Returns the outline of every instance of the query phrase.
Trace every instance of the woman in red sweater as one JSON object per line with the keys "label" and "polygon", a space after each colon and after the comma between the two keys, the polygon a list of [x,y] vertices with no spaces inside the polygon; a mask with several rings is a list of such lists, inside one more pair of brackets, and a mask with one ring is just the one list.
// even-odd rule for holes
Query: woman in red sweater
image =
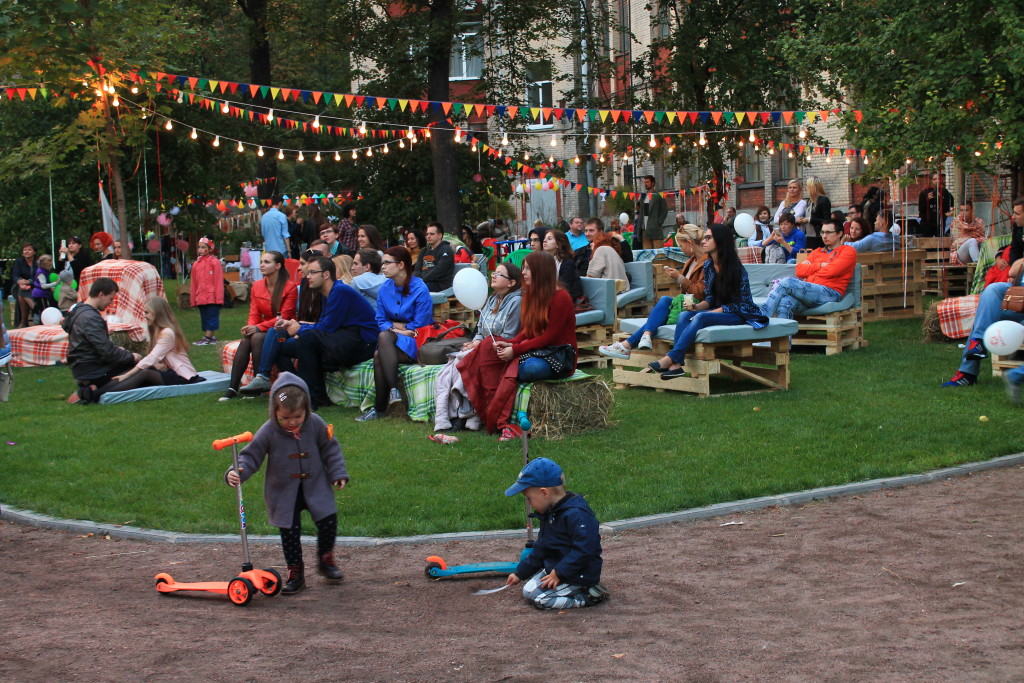
{"label": "woman in red sweater", "polygon": [[291,280],[285,266],[285,257],[278,251],[269,251],[262,254],[259,267],[263,277],[254,283],[250,292],[250,310],[247,324],[241,328],[242,339],[239,343],[233,362],[229,388],[219,401],[227,401],[238,396],[241,380],[249,363],[250,357],[254,368],[259,366],[265,337],[278,319],[287,320],[296,319],[297,287]]}
{"label": "woman in red sweater", "polygon": [[[509,421],[518,382],[531,382],[569,375],[575,370],[576,358],[575,312],[571,296],[559,285],[554,258],[546,252],[533,252],[525,258],[522,273],[521,332],[510,341],[484,338],[475,354],[469,354],[458,366],[471,403],[484,419],[489,433],[501,432],[500,441],[516,439],[520,433],[519,427]],[[559,352],[547,357],[546,351],[566,346],[571,347],[571,367],[559,365],[564,358]]]}

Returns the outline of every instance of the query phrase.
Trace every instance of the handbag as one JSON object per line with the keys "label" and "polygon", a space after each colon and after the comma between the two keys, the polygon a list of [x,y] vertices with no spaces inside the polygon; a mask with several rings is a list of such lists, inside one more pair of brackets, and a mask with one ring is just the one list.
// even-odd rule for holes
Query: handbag
{"label": "handbag", "polygon": [[466,342],[464,326],[460,325],[445,330],[434,338],[420,346],[417,352],[417,360],[422,365],[441,365],[447,362],[449,354],[459,351]]}
{"label": "handbag", "polygon": [[[456,320],[449,319],[441,323],[435,321],[416,330],[416,341],[418,348],[432,340],[438,339],[448,336],[464,336],[466,331],[466,327]],[[448,333],[452,330],[456,331]]]}
{"label": "handbag", "polygon": [[574,312],[579,313],[593,310],[593,306],[585,294],[578,297],[574,300]]}
{"label": "handbag", "polygon": [[1024,286],[1011,286],[1006,291],[1002,300],[1002,309],[1016,313],[1024,313]]}
{"label": "handbag", "polygon": [[572,375],[575,371],[576,359],[576,350],[571,344],[561,344],[563,345],[550,346],[525,352],[519,356],[519,363],[528,358],[538,358],[544,360],[555,374],[555,379],[563,379]]}

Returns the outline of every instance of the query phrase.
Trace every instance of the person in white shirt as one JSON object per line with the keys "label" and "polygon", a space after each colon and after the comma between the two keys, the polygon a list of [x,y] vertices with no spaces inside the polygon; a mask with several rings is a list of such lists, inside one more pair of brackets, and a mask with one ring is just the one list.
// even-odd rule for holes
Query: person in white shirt
{"label": "person in white shirt", "polygon": [[351,286],[356,289],[371,306],[376,310],[377,300],[377,294],[381,286],[387,279],[381,272],[382,259],[379,253],[373,249],[361,249],[354,256],[351,271],[353,275]]}

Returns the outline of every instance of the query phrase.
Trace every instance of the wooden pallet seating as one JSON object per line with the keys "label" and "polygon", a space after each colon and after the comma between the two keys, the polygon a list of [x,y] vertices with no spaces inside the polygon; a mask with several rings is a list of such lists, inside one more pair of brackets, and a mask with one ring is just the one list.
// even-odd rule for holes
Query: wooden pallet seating
{"label": "wooden pallet seating", "polygon": [[607,358],[598,354],[598,347],[609,344],[616,321],[616,304],[615,281],[610,279],[582,277],[581,282],[585,294],[593,307],[593,310],[576,314],[577,357],[579,365],[590,365],[601,368],[607,367]]}
{"label": "wooden pallet seating", "polygon": [[922,274],[926,252],[921,249],[911,249],[907,251],[858,253],[857,260],[862,268],[862,303],[864,320],[901,319],[921,316],[923,312],[923,298],[924,282]]}
{"label": "wooden pallet seating", "polygon": [[[700,331],[693,351],[687,355],[683,365],[689,376],[666,380],[648,367],[649,363],[660,359],[671,349],[675,325],[660,327],[654,339],[654,348],[650,350],[633,350],[628,360],[615,359],[612,376],[617,388],[638,387],[652,388],[659,392],[676,391],[695,394],[703,398],[711,396],[711,381],[713,376],[720,375],[736,380],[751,381],[764,387],[750,391],[730,392],[730,394],[785,390],[789,388],[789,337],[797,332],[797,322],[773,317],[766,328],[758,331],[748,325],[708,327]],[[644,320],[622,320],[623,333],[616,335],[623,339],[642,325]]]}
{"label": "wooden pallet seating", "polygon": [[992,356],[992,373],[993,377],[1002,377],[1004,373],[1016,367],[1024,366],[1024,359],[1018,358],[1018,353],[1005,356],[995,355]]}
{"label": "wooden pallet seating", "polygon": [[945,298],[969,294],[974,277],[975,264],[962,265],[958,264],[936,264],[932,262],[926,262],[922,269],[922,277],[924,285],[921,293],[941,296]]}

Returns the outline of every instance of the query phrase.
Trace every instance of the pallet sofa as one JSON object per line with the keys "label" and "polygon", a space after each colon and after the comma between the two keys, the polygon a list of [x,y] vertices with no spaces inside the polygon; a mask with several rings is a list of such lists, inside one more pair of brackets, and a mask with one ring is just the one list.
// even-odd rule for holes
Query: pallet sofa
{"label": "pallet sofa", "polygon": [[609,344],[615,326],[617,309],[615,287],[615,281],[611,279],[582,277],[581,282],[584,293],[594,309],[576,314],[576,332],[578,352],[578,365],[588,364],[601,368],[606,367],[608,359],[598,353],[598,347]]}
{"label": "pallet sofa", "polygon": [[[864,322],[862,308],[862,273],[859,264],[843,298],[838,301],[807,310],[797,316],[798,332],[793,336],[792,343],[794,347],[811,348],[824,347],[827,355],[834,355],[846,350],[852,350],[868,346],[864,336]],[[763,306],[775,280],[795,276],[795,264],[746,264],[752,296],[756,304]]]}
{"label": "pallet sofa", "polygon": [[655,282],[652,262],[634,262],[624,264],[630,280],[630,288],[626,291],[616,295],[617,318],[634,318],[648,315],[653,306],[655,286]]}

